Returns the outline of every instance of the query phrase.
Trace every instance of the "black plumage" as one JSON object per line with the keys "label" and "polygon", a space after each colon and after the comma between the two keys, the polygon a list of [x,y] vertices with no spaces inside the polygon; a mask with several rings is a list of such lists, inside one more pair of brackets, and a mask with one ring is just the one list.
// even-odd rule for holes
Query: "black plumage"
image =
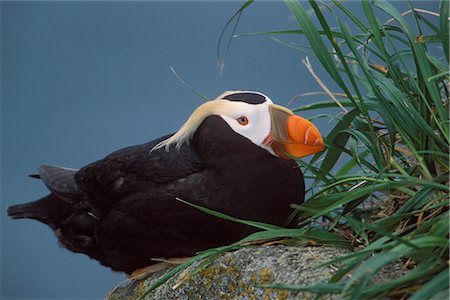
{"label": "black plumage", "polygon": [[144,144],[121,149],[78,170],[44,165],[40,167],[38,176],[47,186],[50,191],[49,195],[35,202],[9,207],[8,214],[13,218],[29,218],[41,221],[54,230],[61,245],[72,251],[83,253],[114,270],[129,273],[153,263],[152,259],[191,256],[201,250],[234,242],[255,231],[252,227],[214,217],[176,200],[175,197],[239,218],[264,222],[282,226],[291,226],[285,222],[292,211],[290,203],[302,203],[304,195],[304,183],[302,173],[294,161],[281,159],[237,133],[219,116],[211,115],[204,118],[194,133],[189,143],[183,143],[178,149],[176,146],[153,148],[169,136]]}

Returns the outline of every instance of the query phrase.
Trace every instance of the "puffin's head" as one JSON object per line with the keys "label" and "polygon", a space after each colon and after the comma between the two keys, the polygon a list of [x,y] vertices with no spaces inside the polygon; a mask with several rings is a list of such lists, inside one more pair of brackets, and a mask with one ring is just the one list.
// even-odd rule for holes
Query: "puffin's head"
{"label": "puffin's head", "polygon": [[194,133],[205,118],[211,115],[218,115],[237,133],[245,137],[255,144],[267,150],[272,154],[281,158],[286,158],[293,156],[298,158],[319,152],[324,149],[324,143],[319,131],[311,122],[296,115],[285,107],[274,104],[269,97],[261,93],[252,91],[228,91],[218,97],[199,106],[192,114],[183,126],[172,136],[156,145],[153,150],[164,147],[168,149],[174,143],[177,149],[184,143],[189,143]]}

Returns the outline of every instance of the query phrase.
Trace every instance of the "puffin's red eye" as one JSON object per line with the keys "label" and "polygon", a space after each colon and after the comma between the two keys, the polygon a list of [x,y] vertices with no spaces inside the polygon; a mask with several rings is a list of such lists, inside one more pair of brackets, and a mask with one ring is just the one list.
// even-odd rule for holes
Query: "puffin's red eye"
{"label": "puffin's red eye", "polygon": [[239,124],[244,126],[248,124],[248,118],[246,116],[242,116],[238,118],[237,119],[237,120]]}

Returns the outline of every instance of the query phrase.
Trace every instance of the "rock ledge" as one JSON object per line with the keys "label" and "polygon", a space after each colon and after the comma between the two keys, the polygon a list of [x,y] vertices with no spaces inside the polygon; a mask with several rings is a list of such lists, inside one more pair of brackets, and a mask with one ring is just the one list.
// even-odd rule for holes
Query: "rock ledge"
{"label": "rock ledge", "polygon": [[[328,247],[309,247],[274,245],[248,248],[226,253],[218,258],[207,267],[190,276],[188,274],[197,267],[199,263],[194,264],[170,279],[165,283],[146,295],[145,299],[313,299],[314,295],[310,293],[301,291],[292,291],[264,288],[263,285],[278,283],[301,285],[309,285],[327,282],[335,272],[333,266],[319,267],[317,266],[334,258],[350,253],[347,249]],[[142,295],[151,284],[165,273],[167,269],[153,274],[144,280],[124,282],[113,290],[107,298],[111,300],[120,299],[135,299]],[[386,270],[382,280],[398,276],[398,272],[391,270]],[[320,299],[337,299],[340,295],[330,295]],[[398,265],[395,269],[399,270]]]}

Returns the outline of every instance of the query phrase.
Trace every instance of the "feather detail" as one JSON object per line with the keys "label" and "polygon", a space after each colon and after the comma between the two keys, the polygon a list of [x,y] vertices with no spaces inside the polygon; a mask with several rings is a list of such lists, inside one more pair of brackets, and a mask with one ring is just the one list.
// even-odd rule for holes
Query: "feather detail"
{"label": "feather detail", "polygon": [[229,101],[220,99],[206,102],[198,107],[192,114],[189,118],[177,132],[169,138],[160,142],[152,148],[151,152],[160,148],[164,148],[167,152],[172,144],[175,144],[177,151],[185,143],[189,144],[192,137],[194,133],[206,117],[213,115],[225,115],[229,114],[231,109]]}

